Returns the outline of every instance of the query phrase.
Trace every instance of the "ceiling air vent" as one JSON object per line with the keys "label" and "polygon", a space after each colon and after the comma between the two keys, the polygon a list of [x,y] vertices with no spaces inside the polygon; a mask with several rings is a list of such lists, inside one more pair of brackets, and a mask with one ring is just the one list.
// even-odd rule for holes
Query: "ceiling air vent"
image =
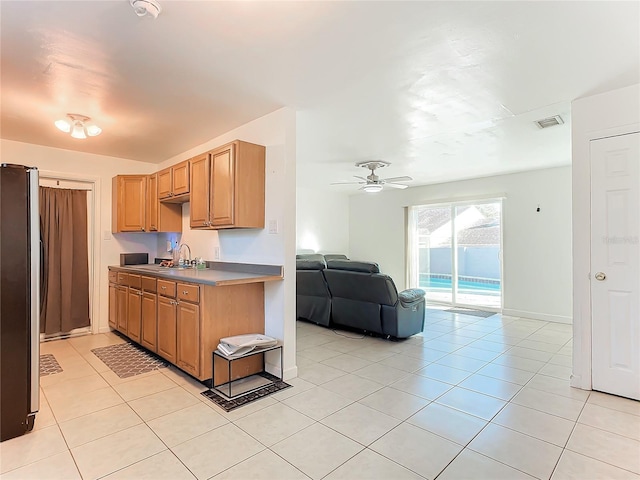
{"label": "ceiling air vent", "polygon": [[554,126],[563,124],[564,122],[560,116],[556,115],[557,116],[548,117],[534,122],[538,127],[542,129],[552,127]]}

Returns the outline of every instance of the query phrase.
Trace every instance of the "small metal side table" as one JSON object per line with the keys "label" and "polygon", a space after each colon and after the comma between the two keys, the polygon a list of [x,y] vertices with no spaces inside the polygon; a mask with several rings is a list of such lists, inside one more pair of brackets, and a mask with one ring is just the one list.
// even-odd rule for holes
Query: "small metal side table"
{"label": "small metal side table", "polygon": [[[252,374],[248,376],[239,378],[231,381],[232,366],[233,362],[237,360],[247,358],[259,354],[263,354],[270,351],[279,350],[280,360],[280,373],[279,380],[283,381],[283,363],[282,342],[278,341],[276,345],[262,348],[257,348],[241,356],[228,356],[216,349],[212,354],[212,372],[211,389],[220,393],[226,397],[232,399],[255,391],[275,382],[274,380],[270,380],[260,376],[260,373],[265,373],[265,355],[262,356],[262,372]],[[228,382],[217,385],[215,383],[215,358],[216,356],[226,360],[228,365]],[[232,386],[239,384],[254,376],[262,378],[263,382],[260,385],[243,390],[235,394],[232,393]],[[223,391],[221,387],[226,389],[228,391]]]}

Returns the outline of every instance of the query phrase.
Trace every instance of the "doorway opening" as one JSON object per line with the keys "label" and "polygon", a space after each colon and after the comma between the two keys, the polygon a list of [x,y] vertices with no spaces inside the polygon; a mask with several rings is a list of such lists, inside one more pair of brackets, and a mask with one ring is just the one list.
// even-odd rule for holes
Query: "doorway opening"
{"label": "doorway opening", "polygon": [[[39,185],[43,187],[72,190],[80,190],[86,192],[86,227],[88,282],[88,304],[89,324],[78,328],[61,329],[61,331],[41,333],[41,341],[45,341],[95,333],[97,325],[93,325],[96,317],[97,306],[95,301],[95,270],[94,266],[95,248],[96,203],[97,180],[92,178],[74,178],[68,175],[41,171]],[[43,269],[48,267],[44,264]]]}
{"label": "doorway opening", "polygon": [[408,223],[409,253],[408,257],[409,287],[425,289],[429,303],[440,303],[458,307],[479,308],[489,311],[499,311],[502,307],[502,199],[487,200],[416,206],[410,207]]}

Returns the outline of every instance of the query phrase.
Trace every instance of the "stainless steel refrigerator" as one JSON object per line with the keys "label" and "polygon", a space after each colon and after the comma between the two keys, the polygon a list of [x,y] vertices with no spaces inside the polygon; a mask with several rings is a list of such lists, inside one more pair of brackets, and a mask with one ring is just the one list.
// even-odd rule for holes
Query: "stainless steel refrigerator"
{"label": "stainless steel refrigerator", "polygon": [[39,408],[39,380],[40,244],[38,169],[20,165],[0,164],[0,414],[0,441],[16,437],[32,430],[35,422],[35,415]]}

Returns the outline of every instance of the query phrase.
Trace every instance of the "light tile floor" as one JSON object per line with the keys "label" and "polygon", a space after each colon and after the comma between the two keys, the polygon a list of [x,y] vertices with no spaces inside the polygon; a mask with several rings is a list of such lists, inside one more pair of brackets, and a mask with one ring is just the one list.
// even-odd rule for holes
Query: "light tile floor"
{"label": "light tile floor", "polygon": [[53,353],[65,372],[42,378],[41,407],[33,433],[0,444],[1,479],[59,478],[158,479],[421,479],[640,479],[640,402],[569,387],[571,359],[571,327],[564,325],[498,315],[484,318],[449,313],[435,308],[428,308],[424,334],[402,341],[389,341],[298,322],[298,377],[290,381],[293,387],[227,414],[199,394],[204,387],[176,369],[165,369],[121,380],[91,353],[90,349],[123,341],[117,335],[105,334],[44,343],[42,353]]}

